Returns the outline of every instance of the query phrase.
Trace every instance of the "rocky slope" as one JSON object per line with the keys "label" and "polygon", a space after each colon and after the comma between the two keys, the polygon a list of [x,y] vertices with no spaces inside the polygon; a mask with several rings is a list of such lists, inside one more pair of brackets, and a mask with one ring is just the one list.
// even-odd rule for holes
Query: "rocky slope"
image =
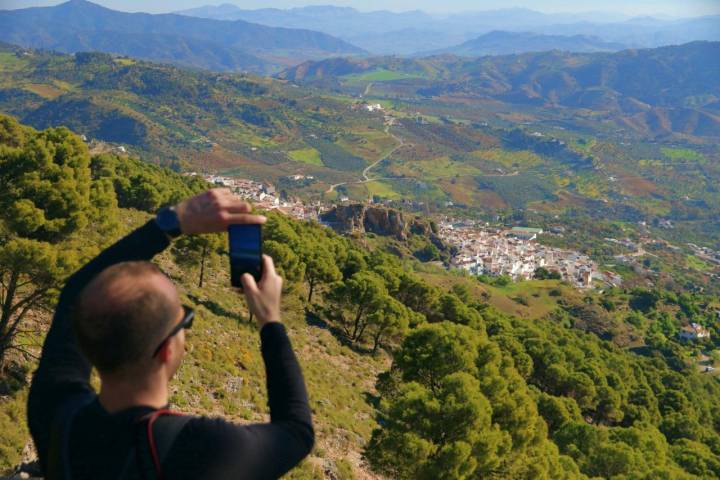
{"label": "rocky slope", "polygon": [[416,216],[408,216],[399,210],[378,206],[362,204],[351,204],[347,205],[337,205],[327,212],[321,215],[321,220],[340,233],[374,233],[378,235],[394,237],[399,240],[407,240],[410,235],[420,235],[426,237],[439,248],[444,249],[444,244],[434,232],[431,223]]}

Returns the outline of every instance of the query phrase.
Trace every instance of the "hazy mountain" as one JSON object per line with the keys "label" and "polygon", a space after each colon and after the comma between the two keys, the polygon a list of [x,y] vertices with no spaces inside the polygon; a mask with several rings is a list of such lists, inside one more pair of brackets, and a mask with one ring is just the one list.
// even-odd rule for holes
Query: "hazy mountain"
{"label": "hazy mountain", "polygon": [[253,10],[245,10],[231,4],[224,4],[217,6],[206,6],[178,12],[180,14],[197,17],[227,20],[243,20],[271,26],[291,28],[304,28],[320,31],[344,38],[367,34],[371,32],[382,33],[406,29],[423,29],[433,25],[436,21],[435,17],[420,11],[398,13],[387,11],[361,12],[349,7],[321,6],[312,6],[288,9],[280,9],[272,8]]}
{"label": "hazy mountain", "polygon": [[456,46],[435,51],[429,54],[455,54],[453,55],[475,57],[487,55],[499,55],[556,50],[571,52],[591,52],[618,51],[626,48],[623,44],[605,42],[598,38],[581,35],[567,36],[538,34],[526,32],[516,32],[494,31]]}
{"label": "hazy mountain", "polygon": [[[552,35],[596,37],[605,42],[640,48],[685,43],[698,40],[720,40],[720,23],[717,17],[703,17],[685,20],[672,20],[647,17],[632,18],[618,14],[595,12],[575,14],[547,14],[527,9],[517,8],[462,13],[444,16],[430,15],[420,11],[396,13],[387,11],[361,12],[349,7],[317,6],[287,9],[244,10],[230,3],[216,6],[206,6],[180,12],[184,15],[227,20],[243,20],[277,27],[306,28],[331,34],[377,54],[397,54],[406,55],[450,48],[493,31],[528,32]],[[597,51],[618,50],[617,46],[596,48],[587,45],[570,51]],[[514,51],[529,51],[523,48]]]}
{"label": "hazy mountain", "polygon": [[28,47],[49,49],[70,53],[78,51],[96,50],[216,70],[247,70],[262,73],[310,59],[317,59],[335,55],[362,54],[362,50],[346,42],[323,33],[296,29],[276,28],[240,21],[221,21],[170,14],[156,15],[114,11],[83,0],[72,0],[54,7],[32,8],[0,12],[0,40]]}
{"label": "hazy mountain", "polygon": [[423,12],[417,11],[398,13],[387,11],[362,12],[349,7],[323,6],[312,6],[288,9],[271,8],[252,10],[245,10],[231,4],[223,4],[216,6],[207,6],[176,12],[179,14],[203,18],[227,20],[242,20],[270,26],[289,28],[304,28],[323,32],[341,38],[366,50],[376,53],[388,53],[409,54],[419,51],[443,48],[472,38],[466,34],[458,35],[438,27],[437,18]]}
{"label": "hazy mountain", "polygon": [[533,30],[540,33],[559,35],[583,35],[596,36],[610,42],[617,42],[632,46],[643,47],[653,47],[682,44],[700,40],[711,41],[720,41],[720,16],[706,16],[697,18],[669,21],[650,17],[635,18],[624,22],[603,24],[583,22],[549,25],[539,27]]}
{"label": "hazy mountain", "polygon": [[287,9],[273,9],[244,10],[230,3],[214,6],[210,5],[182,11],[176,13],[197,17],[228,20],[244,20],[271,26],[310,29],[324,32],[341,38],[372,52],[383,54],[412,54],[451,47],[476,37],[482,33],[500,29],[507,30],[521,30],[561,22],[569,22],[592,18],[618,21],[622,16],[605,14],[583,15],[572,16],[560,14],[550,15],[526,9],[515,8],[441,16],[427,14],[421,11],[412,11],[399,13],[387,11],[361,12],[350,7],[316,6]]}
{"label": "hazy mountain", "polygon": [[577,53],[551,52],[469,59],[448,55],[411,60],[394,57],[382,57],[370,59],[334,59],[303,64],[280,73],[280,77],[302,84],[310,84],[360,93],[367,87],[362,78],[372,80],[374,92],[383,91],[381,83],[386,82],[396,97],[426,97],[489,98],[511,104],[539,107],[578,109],[602,112],[624,126],[642,133],[661,135],[672,133],[703,136],[720,136],[720,42],[695,42],[686,45],[640,50],[628,50],[615,53]]}

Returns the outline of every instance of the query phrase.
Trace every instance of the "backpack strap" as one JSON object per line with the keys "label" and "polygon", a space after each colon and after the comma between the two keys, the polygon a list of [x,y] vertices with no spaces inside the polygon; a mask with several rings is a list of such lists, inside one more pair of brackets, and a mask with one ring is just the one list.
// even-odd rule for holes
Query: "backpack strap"
{"label": "backpack strap", "polygon": [[[156,411],[144,416],[139,419],[140,423],[146,422],[146,424],[140,431],[144,430],[144,435],[139,435],[146,443],[152,462],[154,468],[154,472],[158,480],[164,480],[164,473],[162,469],[162,465],[175,441],[182,430],[192,417],[166,409]],[[158,420],[163,427],[159,429],[154,428]],[[167,417],[175,417],[172,420]],[[138,459],[139,464],[143,463]]]}

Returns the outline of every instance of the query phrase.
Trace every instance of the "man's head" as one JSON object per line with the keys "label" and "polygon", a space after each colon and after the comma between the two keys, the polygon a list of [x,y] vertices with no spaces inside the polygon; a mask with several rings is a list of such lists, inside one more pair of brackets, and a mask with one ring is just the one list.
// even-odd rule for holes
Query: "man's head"
{"label": "man's head", "polygon": [[[108,268],[96,276],[81,292],[74,315],[74,327],[82,351],[103,377],[112,376],[116,378],[138,379],[161,370],[170,378],[180,365],[184,351],[184,332],[182,331],[163,342],[184,315],[175,286],[157,267],[148,262],[124,262]],[[162,347],[156,356],[152,355],[161,343]]]}

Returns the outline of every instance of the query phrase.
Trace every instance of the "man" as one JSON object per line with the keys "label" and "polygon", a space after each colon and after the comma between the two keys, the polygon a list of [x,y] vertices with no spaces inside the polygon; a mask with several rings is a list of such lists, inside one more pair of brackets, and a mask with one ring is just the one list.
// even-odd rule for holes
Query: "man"
{"label": "man", "polygon": [[[182,202],[174,208],[161,210],[158,216],[100,254],[71,277],[62,292],[43,348],[41,360],[32,382],[28,403],[28,423],[47,479],[81,480],[146,478],[183,479],[253,479],[278,478],[302,460],[311,450],[315,437],[303,378],[280,318],[281,278],[276,274],[271,257],[263,257],[263,276],[257,284],[251,275],[242,277],[243,289],[250,309],[257,319],[266,369],[271,423],[240,426],[218,418],[191,417],[163,412],[168,403],[168,385],[184,355],[184,330],[192,324],[193,310],[182,306],[174,284],[148,261],[169,246],[171,238],[184,234],[225,232],[230,224],[264,223],[265,217],[250,214],[251,207],[223,189],[215,189]],[[91,364],[98,370],[101,386],[97,395],[89,384]]]}

